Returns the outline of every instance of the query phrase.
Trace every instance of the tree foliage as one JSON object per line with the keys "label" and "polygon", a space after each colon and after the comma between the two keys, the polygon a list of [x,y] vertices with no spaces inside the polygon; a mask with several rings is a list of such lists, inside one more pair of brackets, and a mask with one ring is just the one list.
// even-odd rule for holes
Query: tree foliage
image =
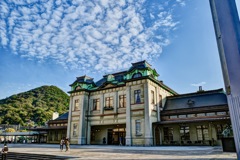
{"label": "tree foliage", "polygon": [[8,128],[4,131],[9,132],[16,132],[14,128]]}
{"label": "tree foliage", "polygon": [[53,112],[57,112],[60,114],[67,112],[68,108],[69,100],[69,96],[64,92],[62,90],[55,86],[41,86],[43,87],[36,88],[29,91],[14,95],[11,96],[5,99],[0,100],[0,124],[20,124],[25,126],[29,126],[29,122],[33,122],[38,125],[42,125],[47,121],[51,119]]}

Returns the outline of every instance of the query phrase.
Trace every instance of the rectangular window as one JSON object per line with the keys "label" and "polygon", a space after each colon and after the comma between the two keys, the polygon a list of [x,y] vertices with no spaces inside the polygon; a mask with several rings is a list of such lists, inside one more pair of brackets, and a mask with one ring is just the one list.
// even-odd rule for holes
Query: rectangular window
{"label": "rectangular window", "polygon": [[217,138],[219,141],[222,137],[223,139],[223,134],[222,134],[224,129],[226,126],[221,124],[217,124],[216,126],[217,132]]}
{"label": "rectangular window", "polygon": [[55,131],[54,140],[57,141],[58,141],[58,131]]}
{"label": "rectangular window", "polygon": [[180,134],[181,140],[190,140],[189,127],[190,126],[181,126],[180,129]]}
{"label": "rectangular window", "polygon": [[226,115],[226,112],[217,112],[217,115]]}
{"label": "rectangular window", "polygon": [[52,141],[52,131],[49,132],[49,136],[48,140],[51,141]]}
{"label": "rectangular window", "polygon": [[186,118],[186,115],[178,115],[178,118]]}
{"label": "rectangular window", "polygon": [[197,117],[201,117],[205,116],[205,113],[199,113],[198,112]]}
{"label": "rectangular window", "polygon": [[76,137],[77,135],[77,124],[75,124],[77,123],[73,124],[73,137]]}
{"label": "rectangular window", "polygon": [[173,141],[173,128],[171,127],[164,127],[163,129],[164,137],[164,141]]}
{"label": "rectangular window", "polygon": [[178,118],[177,115],[172,115],[171,114],[170,119],[173,119]]}
{"label": "rectangular window", "polygon": [[163,96],[159,95],[159,109],[162,110],[162,97]]}
{"label": "rectangular window", "polygon": [[141,103],[141,99],[140,96],[141,90],[135,90],[134,93],[134,102],[137,103]]}
{"label": "rectangular window", "polygon": [[151,104],[154,104],[155,103],[154,96],[154,91],[151,90]]}
{"label": "rectangular window", "polygon": [[215,112],[210,112],[212,113],[206,113],[207,116],[215,116]]}
{"label": "rectangular window", "polygon": [[100,110],[100,99],[93,99],[93,110]]}
{"label": "rectangular window", "polygon": [[77,99],[76,101],[75,99],[74,107],[74,111],[80,110],[79,109],[79,99]]}
{"label": "rectangular window", "polygon": [[197,136],[198,140],[209,140],[208,129],[209,128],[205,125],[199,125],[201,126],[197,126]]}
{"label": "rectangular window", "polygon": [[141,135],[141,120],[136,120],[136,135]]}
{"label": "rectangular window", "polygon": [[120,95],[119,98],[119,108],[125,108],[126,106],[126,95]]}
{"label": "rectangular window", "polygon": [[108,108],[113,108],[113,97],[106,97],[105,100],[105,107]]}
{"label": "rectangular window", "polygon": [[187,117],[192,118],[190,117],[195,117],[197,115],[193,114],[188,114]]}

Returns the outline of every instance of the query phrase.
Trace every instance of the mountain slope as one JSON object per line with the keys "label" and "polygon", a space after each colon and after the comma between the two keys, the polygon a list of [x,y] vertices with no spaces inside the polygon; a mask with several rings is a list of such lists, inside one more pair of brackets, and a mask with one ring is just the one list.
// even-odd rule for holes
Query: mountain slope
{"label": "mountain slope", "polygon": [[62,90],[55,86],[41,86],[43,87],[36,88],[29,91],[14,95],[11,96],[5,99],[0,100],[0,124],[18,124],[25,125],[30,121],[34,121],[36,124],[41,125],[45,123],[47,121],[51,119],[53,111],[54,112],[58,112],[60,115],[68,110],[69,98],[69,96],[64,92]]}

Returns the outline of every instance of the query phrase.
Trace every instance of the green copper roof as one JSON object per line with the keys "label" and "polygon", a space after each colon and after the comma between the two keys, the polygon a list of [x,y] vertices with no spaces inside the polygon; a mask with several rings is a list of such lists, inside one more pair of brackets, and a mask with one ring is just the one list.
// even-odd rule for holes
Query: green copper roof
{"label": "green copper roof", "polygon": [[[139,78],[147,78],[147,77],[159,83],[158,78],[159,75],[156,70],[152,68],[150,64],[146,61],[144,61],[146,60],[135,63],[132,63],[132,66],[128,69],[130,70],[115,73],[104,75],[102,79],[101,79],[95,83],[92,78],[85,75],[77,78],[70,86],[71,86],[71,92],[73,92],[79,90],[87,90],[91,91],[99,89],[104,87],[110,84],[111,85],[114,87],[121,86],[125,84],[128,81],[134,79],[132,80]],[[172,93],[177,93],[167,87],[164,87]]]}

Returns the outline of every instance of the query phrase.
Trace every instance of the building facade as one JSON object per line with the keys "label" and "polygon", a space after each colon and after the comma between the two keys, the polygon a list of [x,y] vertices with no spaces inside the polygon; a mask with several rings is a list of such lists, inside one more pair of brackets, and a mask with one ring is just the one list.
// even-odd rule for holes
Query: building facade
{"label": "building facade", "polygon": [[158,73],[145,61],[133,63],[130,69],[126,71],[103,76],[101,80],[95,83],[92,78],[86,76],[78,77],[76,81],[71,85],[70,98],[70,102],[67,137],[69,137],[72,144],[117,144],[121,143],[127,145],[153,145],[152,123],[160,121],[160,111],[164,103],[167,96],[176,95],[178,94],[158,80]]}
{"label": "building facade", "polygon": [[46,127],[47,133],[47,143],[60,143],[60,140],[66,138],[67,132],[68,116],[68,112],[65,113],[61,115],[57,118],[53,120],[49,120],[48,123],[48,127]]}
{"label": "building facade", "polygon": [[[223,127],[230,122],[229,117],[226,97],[222,90],[212,91],[206,92],[202,91],[197,93],[179,95],[173,90],[158,80],[158,73],[152,68],[150,64],[145,61],[133,63],[129,70],[112,74],[105,75],[101,80],[94,82],[92,77],[85,76],[79,77],[71,84],[69,113],[68,117],[67,136],[70,140],[71,144],[105,144],[141,145],[147,146],[158,145],[209,145],[213,144],[218,145],[217,136],[220,132],[219,127]],[[214,92],[221,92],[220,95]],[[210,100],[214,97],[217,100]]]}
{"label": "building facade", "polygon": [[217,145],[221,145],[221,140],[223,137],[223,131],[229,126],[231,126],[230,117],[227,103],[227,99],[225,94],[222,89],[208,91],[204,91],[200,89],[198,92],[194,93],[178,95],[167,97],[167,99],[164,108],[160,113],[161,120],[153,124],[155,141],[155,145],[211,145],[209,146]]}
{"label": "building facade", "polygon": [[55,144],[59,144],[61,139],[66,138],[67,134],[68,116],[68,112],[66,112],[58,117],[54,117],[54,113],[53,115],[53,119],[48,121],[46,126],[42,127],[36,127],[30,128],[31,131],[35,131],[38,132],[37,137],[36,143],[46,143]]}

